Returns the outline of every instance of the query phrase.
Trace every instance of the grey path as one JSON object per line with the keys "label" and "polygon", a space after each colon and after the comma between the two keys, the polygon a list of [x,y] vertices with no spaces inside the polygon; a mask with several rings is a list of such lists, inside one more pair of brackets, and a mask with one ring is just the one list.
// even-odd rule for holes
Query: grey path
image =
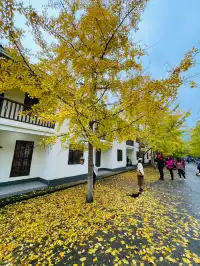
{"label": "grey path", "polygon": [[179,178],[177,171],[174,171],[174,174],[175,180],[171,181],[167,169],[165,172],[165,179],[164,181],[160,181],[155,185],[163,189],[167,192],[171,193],[171,194],[183,197],[182,206],[188,210],[190,214],[196,218],[200,219],[200,176],[196,176],[197,169],[195,164],[187,164],[186,167],[186,180],[182,179]]}
{"label": "grey path", "polygon": [[6,198],[14,195],[21,194],[33,191],[42,189],[47,187],[48,186],[39,181],[31,181],[33,182],[22,183],[10,185],[0,187],[0,199],[2,198]]}

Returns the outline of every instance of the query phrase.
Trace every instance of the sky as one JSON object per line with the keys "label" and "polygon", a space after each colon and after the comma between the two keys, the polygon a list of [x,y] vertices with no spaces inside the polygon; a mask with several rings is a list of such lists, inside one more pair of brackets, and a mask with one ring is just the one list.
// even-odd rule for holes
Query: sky
{"label": "sky", "polygon": [[[148,56],[144,59],[144,63],[154,78],[162,78],[169,69],[177,65],[183,57],[183,55],[200,41],[200,25],[199,20],[200,0],[150,0],[148,5],[141,18],[142,21],[139,24],[139,29],[135,36],[136,40],[149,47],[153,46],[147,50]],[[190,111],[192,115],[188,118],[187,123],[188,127],[192,127],[200,117],[200,88],[192,89],[185,85],[179,89],[178,102],[180,105],[182,111]],[[191,75],[198,73],[200,74],[200,56],[197,60],[197,65],[190,72]],[[200,78],[194,80],[200,84]]]}
{"label": "sky", "polygon": [[[141,18],[141,22],[139,24],[139,29],[135,34],[135,41],[141,43],[144,47],[151,47],[147,49],[148,55],[143,59],[144,67],[156,78],[161,78],[166,75],[167,71],[177,65],[183,57],[185,53],[198,43],[200,40],[200,25],[199,20],[200,0],[150,0]],[[182,111],[190,111],[192,115],[188,118],[187,123],[188,127],[193,127],[197,120],[200,119],[200,106],[199,102],[200,98],[200,88],[194,88],[192,89],[185,85],[179,89],[179,93],[177,101],[180,105]],[[48,2],[48,0],[24,0],[27,4],[31,4],[38,9]],[[197,66],[190,71],[190,74],[199,73],[200,75],[200,55],[199,57]],[[31,48],[31,44],[30,37],[27,37],[25,41],[29,48]],[[199,79],[194,80],[200,83],[200,77]]]}

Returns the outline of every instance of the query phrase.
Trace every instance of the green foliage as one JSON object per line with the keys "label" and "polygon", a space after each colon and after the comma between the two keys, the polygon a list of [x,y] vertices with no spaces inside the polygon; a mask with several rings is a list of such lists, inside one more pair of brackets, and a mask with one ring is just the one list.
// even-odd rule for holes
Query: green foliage
{"label": "green foliage", "polygon": [[195,127],[191,129],[191,138],[189,143],[190,149],[190,155],[197,157],[200,157],[200,121],[198,121],[195,126]]}

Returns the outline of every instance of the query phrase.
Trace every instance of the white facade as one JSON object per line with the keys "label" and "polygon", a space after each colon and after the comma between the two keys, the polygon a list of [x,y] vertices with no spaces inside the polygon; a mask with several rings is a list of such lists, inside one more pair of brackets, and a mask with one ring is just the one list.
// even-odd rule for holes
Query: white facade
{"label": "white facade", "polygon": [[10,176],[11,167],[15,148],[16,140],[33,141],[34,141],[35,146],[36,146],[38,141],[39,141],[39,136],[30,134],[26,134],[22,133],[6,131],[0,130],[0,144],[3,148],[0,149],[0,183],[5,182],[20,180],[31,178],[40,177],[44,175],[44,167],[46,160],[46,153],[45,149],[39,146],[38,146],[34,148],[29,176],[11,177]]}
{"label": "white facade", "polygon": [[[62,150],[60,141],[58,139],[55,145],[50,145],[46,147],[39,146],[38,143],[42,136],[50,136],[56,134],[56,130],[49,125],[43,126],[34,122],[33,124],[30,119],[25,117],[20,121],[16,109],[17,108],[22,112],[25,95],[21,91],[13,90],[6,93],[4,96],[7,100],[0,99],[0,178],[0,185],[4,183],[22,180],[25,181],[34,178],[40,178],[52,184],[57,184],[55,180],[59,180],[59,183],[67,182],[67,180],[82,179],[87,176],[88,170],[87,160],[88,156],[87,151],[83,154],[85,161],[83,165],[79,164],[69,164],[69,149]],[[120,143],[114,142],[112,148],[105,151],[101,151],[99,169],[107,169],[111,170],[120,169],[125,169],[127,161],[127,155],[131,161],[133,165],[137,164],[137,152],[140,150],[138,145],[135,141],[133,145],[127,145],[126,142]],[[15,149],[16,141],[25,141],[34,142],[34,145],[29,174],[24,176],[18,176],[10,177],[11,170],[13,161],[13,157],[15,153]],[[61,133],[67,130],[66,124],[61,129]],[[95,155],[94,157],[94,163],[95,161]],[[28,122],[25,120],[29,119]],[[147,157],[145,162],[148,160]]]}

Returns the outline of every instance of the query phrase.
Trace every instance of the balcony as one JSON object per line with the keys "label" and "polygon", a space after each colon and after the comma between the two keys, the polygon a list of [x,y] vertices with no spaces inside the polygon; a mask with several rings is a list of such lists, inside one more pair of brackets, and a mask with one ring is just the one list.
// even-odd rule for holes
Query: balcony
{"label": "balcony", "polygon": [[0,96],[0,118],[2,118],[16,121],[30,124],[47,128],[54,129],[55,125],[55,124],[50,122],[44,121],[37,117],[30,117],[32,116],[27,114],[25,115],[19,114],[25,111],[31,110],[31,107],[28,106],[23,104],[9,99],[4,97]]}
{"label": "balcony", "polygon": [[127,142],[126,140],[126,145],[133,146],[134,146],[134,141],[132,140],[128,140]]}

